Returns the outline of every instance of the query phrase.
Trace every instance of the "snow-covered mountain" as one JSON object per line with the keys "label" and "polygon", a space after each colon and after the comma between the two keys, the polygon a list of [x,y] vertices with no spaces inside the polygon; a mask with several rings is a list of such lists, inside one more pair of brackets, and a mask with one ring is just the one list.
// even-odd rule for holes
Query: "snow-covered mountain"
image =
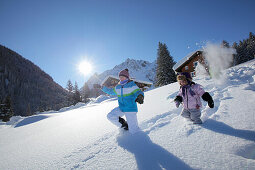
{"label": "snow-covered mountain", "polygon": [[252,170],[255,166],[255,118],[254,114],[255,106],[255,60],[225,70],[226,77],[219,83],[208,77],[201,77],[193,80],[204,86],[205,90],[211,94],[216,106],[211,110],[203,101],[202,114],[203,125],[195,125],[180,116],[182,108],[176,108],[173,101],[179,89],[178,82],[145,92],[145,100],[143,105],[139,105],[138,120],[142,131],[132,135],[127,132],[118,129],[107,120],[107,114],[119,104],[115,98],[100,97],[93,103],[80,105],[72,108],[66,108],[58,112],[47,112],[28,117],[13,117],[9,123],[0,122],[0,150],[1,156],[0,169],[106,169],[173,169],[209,169],[213,170],[240,169]]}
{"label": "snow-covered mountain", "polygon": [[129,69],[129,71],[131,78],[144,81],[151,82],[153,83],[155,79],[156,71],[156,61],[155,61],[152,63],[143,60],[139,60],[129,59],[129,57],[126,61],[114,67],[113,69],[109,70],[106,71],[98,75],[99,74],[93,74],[95,75],[91,76],[87,82],[90,88],[94,85],[92,84],[98,83],[100,84],[106,77],[110,75],[117,76],[120,71],[127,68]]}

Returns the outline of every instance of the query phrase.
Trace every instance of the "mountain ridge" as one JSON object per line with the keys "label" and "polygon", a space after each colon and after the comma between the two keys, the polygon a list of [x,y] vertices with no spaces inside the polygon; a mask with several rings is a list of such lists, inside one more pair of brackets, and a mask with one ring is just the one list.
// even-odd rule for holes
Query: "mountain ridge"
{"label": "mountain ridge", "polygon": [[0,45],[0,101],[4,101],[7,96],[10,96],[12,100],[14,112],[14,115],[28,116],[40,110],[46,110],[55,109],[57,110],[66,105],[65,101],[67,94],[66,90],[56,83],[50,75],[45,72],[39,67],[29,60],[25,58],[16,52],[4,46]]}
{"label": "mountain ridge", "polygon": [[95,74],[90,77],[86,83],[89,85],[89,88],[93,88],[93,84],[100,84],[104,79],[106,77],[110,75],[117,76],[120,71],[127,68],[129,70],[130,78],[149,82],[154,82],[156,73],[156,61],[152,62],[147,61],[143,60],[137,60],[128,58],[123,62],[120,64],[115,66],[111,69],[107,70],[100,74],[95,73]]}

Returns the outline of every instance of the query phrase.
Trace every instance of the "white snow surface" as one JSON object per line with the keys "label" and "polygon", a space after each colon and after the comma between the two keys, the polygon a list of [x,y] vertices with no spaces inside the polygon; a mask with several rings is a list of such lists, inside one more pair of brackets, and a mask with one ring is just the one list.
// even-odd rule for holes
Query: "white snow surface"
{"label": "white snow surface", "polygon": [[175,83],[145,92],[145,100],[143,105],[139,105],[138,120],[142,131],[132,135],[128,132],[117,128],[107,120],[107,114],[118,105],[116,99],[101,96],[96,102],[69,109],[64,109],[59,112],[46,112],[30,117],[13,117],[9,123],[0,122],[0,149],[1,157],[0,168],[5,170],[34,169],[127,169],[197,169],[225,170],[230,169],[255,169],[255,163],[255,60],[226,70],[225,81],[220,84],[207,77],[196,79],[194,81],[204,86],[205,90],[211,94],[215,102],[215,108],[211,109],[203,101],[202,115],[203,125],[194,125],[180,116],[182,108],[176,108],[173,101],[179,89],[179,85]]}

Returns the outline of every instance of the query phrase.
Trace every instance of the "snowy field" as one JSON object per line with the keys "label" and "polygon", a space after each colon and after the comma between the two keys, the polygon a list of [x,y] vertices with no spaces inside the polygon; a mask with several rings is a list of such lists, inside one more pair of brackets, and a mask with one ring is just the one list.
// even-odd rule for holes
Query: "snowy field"
{"label": "snowy field", "polygon": [[225,70],[225,76],[221,81],[216,81],[207,77],[193,80],[204,86],[205,90],[211,94],[215,102],[215,108],[211,109],[203,101],[202,115],[203,125],[194,125],[179,116],[182,108],[176,108],[173,101],[179,88],[177,83],[172,84],[146,92],[144,105],[139,105],[138,120],[142,131],[133,135],[117,128],[108,121],[106,117],[107,113],[117,106],[117,100],[106,97],[102,97],[87,105],[82,104],[68,108],[64,108],[58,112],[47,112],[26,118],[14,117],[7,124],[0,121],[0,150],[1,156],[0,169],[6,170],[31,169],[125,169],[154,169],[210,169],[214,170],[255,169],[255,59],[253,61]]}

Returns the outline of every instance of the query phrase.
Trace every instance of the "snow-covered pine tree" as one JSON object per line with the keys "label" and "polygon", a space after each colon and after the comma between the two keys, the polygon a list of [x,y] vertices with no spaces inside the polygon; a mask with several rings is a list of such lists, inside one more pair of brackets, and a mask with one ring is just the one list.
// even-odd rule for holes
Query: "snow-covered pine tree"
{"label": "snow-covered pine tree", "polygon": [[176,77],[175,72],[173,69],[173,65],[174,67],[175,63],[167,48],[166,44],[159,42],[157,54],[157,62],[156,77],[155,86],[157,87],[165,85],[176,82]]}

